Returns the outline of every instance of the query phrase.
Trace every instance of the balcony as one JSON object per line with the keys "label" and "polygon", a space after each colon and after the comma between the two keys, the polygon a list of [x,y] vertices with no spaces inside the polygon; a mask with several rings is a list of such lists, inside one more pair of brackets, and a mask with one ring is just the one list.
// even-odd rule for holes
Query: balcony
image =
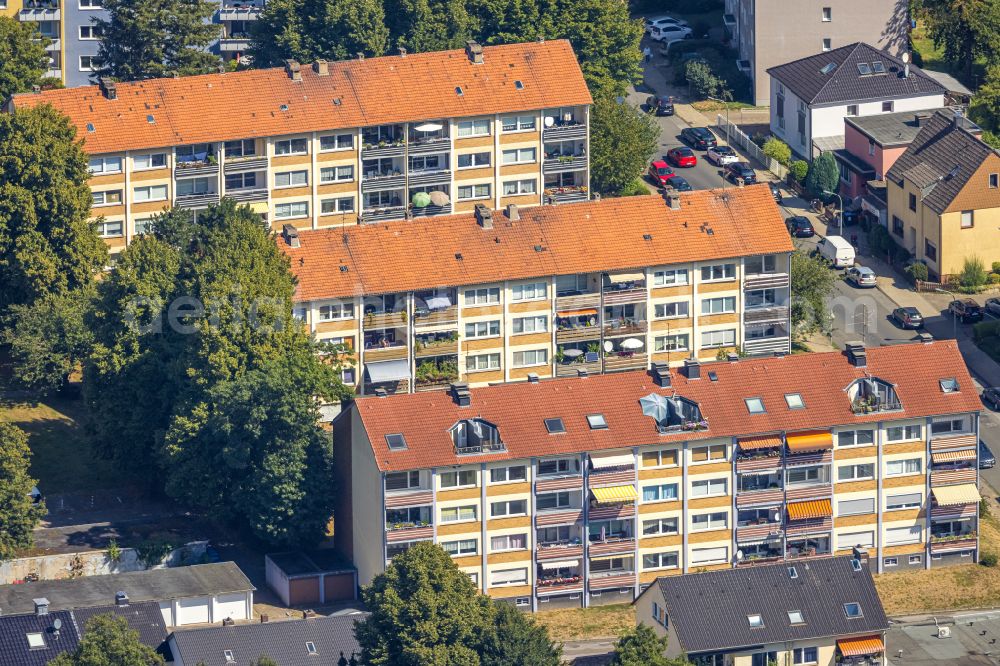
{"label": "balcony", "polygon": [[641,303],[644,303],[647,296],[647,290],[644,281],[637,283],[615,283],[605,287],[603,297],[604,305],[606,306]]}
{"label": "balcony", "polygon": [[404,359],[408,359],[408,348],[406,344],[402,343],[391,343],[387,346],[378,346],[366,347],[364,351],[364,360],[367,362],[374,362]]}
{"label": "balcony", "polygon": [[267,201],[268,197],[268,190],[265,188],[242,188],[238,189],[225,190],[225,196],[239,202]]}
{"label": "balcony", "polygon": [[589,193],[586,185],[573,185],[575,186],[553,187],[546,187],[543,192],[545,203],[558,204],[587,201],[589,200]]}
{"label": "balcony", "polygon": [[781,537],[782,533],[782,522],[762,522],[762,523],[743,525],[738,525],[736,529],[736,542],[755,541]]}
{"label": "balcony", "polygon": [[362,183],[362,191],[367,192],[384,191],[388,190],[401,189],[405,186],[405,176],[402,172],[396,171],[387,171],[385,172],[369,172],[365,174]]}
{"label": "balcony", "polygon": [[536,581],[536,592],[540,595],[549,595],[576,592],[582,592],[583,586],[582,577],[578,575],[565,577],[539,578]]}
{"label": "balcony", "polygon": [[457,332],[453,332],[447,337],[431,340],[416,340],[414,343],[414,354],[415,358],[426,358],[430,357],[455,355],[458,353]]}
{"label": "balcony", "polygon": [[783,489],[779,488],[768,488],[766,489],[760,489],[741,491],[737,491],[736,500],[737,507],[765,506],[772,506],[776,507],[782,505],[785,498]]}
{"label": "balcony", "polygon": [[[560,490],[581,489],[583,484],[582,481],[582,475],[579,471],[574,473],[568,473],[552,476],[539,476],[535,482],[535,489],[537,493],[551,492]],[[579,509],[574,510],[579,511]]]}
{"label": "balcony", "polygon": [[542,135],[543,141],[557,141],[575,139],[583,139],[587,137],[587,126],[574,120],[567,121],[563,120],[558,122],[550,127],[544,127]]}
{"label": "balcony", "polygon": [[786,334],[777,336],[752,339],[745,337],[743,345],[743,349],[745,353],[752,356],[759,355],[769,355],[777,352],[788,353],[790,349],[790,338]]}
{"label": "balcony", "polygon": [[418,217],[440,215],[452,213],[452,206],[450,203],[443,205],[429,205],[421,207],[412,207],[410,210],[412,217]]}
{"label": "balcony", "polygon": [[583,170],[587,168],[588,161],[585,155],[566,155],[551,158],[546,157],[543,162],[543,173],[557,173],[570,171]]}
{"label": "balcony", "polygon": [[776,470],[782,466],[782,458],[779,451],[772,449],[770,455],[746,455],[738,456],[735,461],[736,465],[736,472],[740,474],[754,473],[761,474],[761,473]]}
{"label": "balcony", "polygon": [[451,140],[449,136],[439,136],[420,138],[415,138],[412,136],[407,146],[407,150],[409,155],[424,154],[449,151],[451,147]]}
{"label": "balcony", "polygon": [[745,309],[744,318],[745,324],[759,324],[770,323],[787,324],[789,317],[789,307],[770,304],[762,306],[749,307]]}
{"label": "balcony", "polygon": [[599,307],[601,302],[601,293],[596,291],[594,292],[581,292],[557,294],[555,305],[557,316],[571,316],[570,311],[585,309],[595,309]]}
{"label": "balcony", "polygon": [[179,195],[175,197],[174,206],[181,208],[198,208],[207,206],[219,202],[219,194],[216,192],[211,192],[207,193],[198,193],[183,195]]}
{"label": "balcony", "polygon": [[[580,370],[585,371],[589,374],[600,374],[602,371],[601,361],[586,361],[574,360],[571,362],[566,362],[556,363],[555,368],[555,373],[557,377],[574,377],[579,376]],[[577,359],[584,359],[586,356],[581,356]]]}
{"label": "balcony", "polygon": [[588,518],[590,522],[606,520],[627,520],[635,518],[635,505],[631,503],[620,503],[622,504],[598,505],[592,504],[588,512]]}
{"label": "balcony", "polygon": [[588,478],[588,485],[592,488],[613,485],[632,484],[635,480],[635,470],[634,465],[619,465],[619,466],[600,468],[591,471]]}
{"label": "balcony", "polygon": [[57,21],[61,20],[61,13],[58,2],[44,2],[36,0],[28,0],[18,14],[19,21],[38,22]]}
{"label": "balcony", "polygon": [[976,435],[973,433],[968,433],[954,434],[950,433],[946,435],[936,436],[932,434],[931,447],[931,452],[938,452],[950,450],[969,449],[977,449],[977,443]]}
{"label": "balcony", "polygon": [[219,9],[217,14],[219,22],[232,21],[254,21],[258,20],[263,8],[256,6],[228,5]]}
{"label": "balcony", "polygon": [[647,322],[643,320],[629,319],[622,321],[615,321],[604,326],[603,330],[605,337],[644,335],[647,329]]}
{"label": "balcony", "polygon": [[414,326],[432,326],[452,324],[456,323],[458,318],[457,315],[458,309],[456,304],[450,306],[431,310],[426,308],[415,308],[414,313]]}
{"label": "balcony", "polygon": [[900,401],[894,398],[881,398],[877,396],[864,396],[855,398],[851,404],[852,412],[859,415],[892,411],[899,411],[902,409]]}
{"label": "balcony", "polygon": [[813,534],[827,533],[831,531],[833,526],[831,517],[819,517],[817,518],[809,518],[798,520],[788,520],[786,527],[786,533],[788,537],[799,536]]}
{"label": "balcony", "polygon": [[219,43],[219,50],[223,53],[229,53],[244,52],[248,50],[250,46],[250,40],[249,36],[243,35],[235,35],[228,37],[220,38]]}
{"label": "balcony", "polygon": [[536,560],[541,561],[578,559],[583,557],[583,546],[579,539],[570,542],[550,543],[539,543],[536,548]]}
{"label": "balcony", "polygon": [[385,509],[417,507],[420,506],[429,506],[433,504],[433,491],[425,488],[417,488],[419,489],[396,490],[387,490],[385,497]]}
{"label": "balcony", "polygon": [[251,156],[231,157],[225,157],[224,170],[225,173],[233,173],[253,171],[262,171],[267,169],[268,163],[266,156],[250,155]]}
{"label": "balcony", "polygon": [[406,327],[407,315],[405,311],[376,311],[374,312],[366,312],[364,316],[364,330],[400,327]]}
{"label": "balcony", "polygon": [[976,483],[977,479],[977,470],[974,468],[954,468],[936,469],[932,468],[930,474],[931,487],[959,484]]}
{"label": "balcony", "polygon": [[[902,410],[902,407],[892,383],[870,376],[856,381],[848,388],[848,395],[851,400],[851,409],[854,414],[868,414]],[[852,345],[848,345],[848,353],[853,353]]]}
{"label": "balcony", "polygon": [[743,289],[748,291],[771,288],[788,288],[790,285],[790,277],[788,273],[763,273],[746,275],[744,279]]}
{"label": "balcony", "polygon": [[429,169],[425,170],[408,171],[407,180],[408,186],[446,185],[450,184],[451,178],[451,171],[448,169]]}
{"label": "balcony", "polygon": [[932,535],[930,541],[930,549],[932,554],[941,554],[973,550],[978,547],[978,542],[977,533],[973,531],[968,533],[960,534],[941,535],[939,536]]}
{"label": "balcony", "polygon": [[386,525],[386,540],[391,543],[395,542],[408,541],[433,538],[433,527],[430,522],[422,522],[399,523],[395,523],[391,525]]}
{"label": "balcony", "polygon": [[557,324],[556,337],[557,344],[593,341],[598,340],[601,335],[601,329],[596,323],[596,317],[593,325],[582,324],[580,325],[565,325]]}
{"label": "balcony", "polygon": [[630,587],[634,586],[636,582],[636,575],[634,571],[611,571],[611,572],[590,573],[588,586],[591,591]]}
{"label": "balcony", "polygon": [[363,158],[390,157],[402,157],[405,153],[406,148],[405,141],[401,138],[387,138],[376,141],[363,140],[361,154]]}
{"label": "balcony", "polygon": [[823,481],[812,484],[797,484],[793,486],[787,486],[785,490],[785,496],[788,501],[799,501],[813,499],[823,499],[832,497],[832,484]]}
{"label": "balcony", "polygon": [[785,465],[791,467],[833,463],[833,451],[827,450],[825,451],[812,451],[797,453],[789,452],[785,460]]}
{"label": "balcony", "polygon": [[494,441],[489,441],[478,444],[468,444],[461,446],[455,445],[455,453],[458,455],[481,454],[488,453],[501,453],[506,452],[506,445],[501,441],[498,440]]}
{"label": "balcony", "polygon": [[648,365],[648,355],[644,352],[619,351],[606,354],[604,358],[604,371],[609,372],[640,369],[646,369]]}
{"label": "balcony", "polygon": [[366,209],[361,213],[361,223],[373,223],[385,221],[404,219],[407,215],[407,206],[395,206],[372,209]]}
{"label": "balcony", "polygon": [[608,538],[604,540],[593,540],[589,543],[588,550],[589,557],[598,557],[616,555],[628,555],[634,553],[635,547],[635,538],[630,536],[622,537]]}
{"label": "balcony", "polygon": [[[580,524],[583,519],[582,509],[578,508],[563,508],[559,509],[546,509],[536,511],[535,523],[537,527],[547,527]],[[577,479],[577,485],[573,487],[578,489],[582,485]]]}
{"label": "balcony", "polygon": [[457,356],[450,359],[426,360],[417,363],[414,372],[415,390],[418,391],[438,389],[448,387],[459,378]]}

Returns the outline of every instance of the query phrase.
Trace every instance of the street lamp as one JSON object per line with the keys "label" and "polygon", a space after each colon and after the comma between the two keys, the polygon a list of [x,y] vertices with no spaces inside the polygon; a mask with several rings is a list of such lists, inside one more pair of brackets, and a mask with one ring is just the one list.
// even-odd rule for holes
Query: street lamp
{"label": "street lamp", "polygon": [[[957,340],[957,315],[952,309],[953,321],[953,338]],[[946,293],[953,299],[955,298],[955,294],[948,290],[941,288],[935,288],[935,292]],[[949,307],[950,310],[950,304]]]}
{"label": "street lamp", "polygon": [[843,200],[840,194],[838,193],[826,190],[823,190],[823,194],[830,196],[836,196],[840,204],[838,215],[839,228],[840,232],[839,236],[843,237]]}

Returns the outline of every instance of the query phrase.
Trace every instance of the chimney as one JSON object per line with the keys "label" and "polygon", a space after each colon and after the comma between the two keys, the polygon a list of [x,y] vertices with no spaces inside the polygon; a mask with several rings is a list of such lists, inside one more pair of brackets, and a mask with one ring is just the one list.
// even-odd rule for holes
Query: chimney
{"label": "chimney", "polygon": [[303,611],[302,615],[303,619],[311,619],[316,617],[316,615],[315,611],[311,609],[308,609]]}
{"label": "chimney", "polygon": [[667,202],[671,210],[680,210],[681,207],[679,195],[674,194],[670,194],[667,198]]}
{"label": "chimney", "polygon": [[298,61],[291,59],[287,59],[285,62],[285,67],[286,73],[292,81],[301,81],[301,69],[300,64]]}
{"label": "chimney", "polygon": [[519,221],[520,219],[519,210],[517,204],[508,204],[506,212],[508,219],[512,221]]}
{"label": "chimney", "polygon": [[284,224],[282,230],[282,236],[290,247],[295,248],[300,248],[300,240],[297,229],[292,224]]}
{"label": "chimney", "polygon": [[99,86],[101,91],[105,98],[112,100],[118,99],[117,98],[116,82],[111,79],[103,76],[99,81]]}
{"label": "chimney", "polygon": [[260,616],[260,621],[261,623],[265,623],[269,622],[269,615],[263,612]]}
{"label": "chimney", "polygon": [[234,626],[235,622],[232,617],[225,617],[222,622],[222,626]]}
{"label": "chimney", "polygon": [[696,380],[700,379],[700,361],[696,358],[688,358],[684,360],[684,365],[686,377],[690,380]]}
{"label": "chimney", "polygon": [[454,401],[459,407],[466,407],[471,405],[471,395],[467,382],[457,382],[452,384],[451,383],[450,391]]}
{"label": "chimney", "polygon": [[917,127],[922,127],[927,120],[931,117],[931,114],[925,113],[916,113],[914,116],[915,123]]}
{"label": "chimney", "polygon": [[475,204],[475,214],[478,224],[485,229],[493,229],[493,224],[492,211],[486,206],[482,204]]}
{"label": "chimney", "polygon": [[671,378],[669,366],[667,363],[657,362],[652,364],[650,372],[654,382],[657,386],[664,387],[671,387]]}
{"label": "chimney", "polygon": [[329,70],[328,61],[324,59],[318,59],[313,62],[312,67],[315,73],[320,76],[329,76]]}
{"label": "chimney", "polygon": [[854,367],[864,368],[867,364],[866,350],[862,342],[853,341],[845,343],[845,351],[849,361]]}
{"label": "chimney", "polygon": [[587,378],[589,373],[586,369],[579,369],[578,368],[577,373],[578,378]]}
{"label": "chimney", "polygon": [[929,344],[933,343],[934,338],[930,333],[926,332],[922,332],[917,335],[917,339],[923,344]]}
{"label": "chimney", "polygon": [[727,361],[731,362],[738,362],[739,360],[739,355],[735,352],[728,352],[727,355]]}
{"label": "chimney", "polygon": [[115,595],[115,606],[129,606],[129,598],[126,592],[122,591],[118,591]]}
{"label": "chimney", "polygon": [[374,389],[374,395],[379,398],[383,398],[387,397],[387,392],[385,388],[379,387]]}
{"label": "chimney", "polygon": [[48,615],[50,602],[47,598],[42,597],[33,599],[35,611],[36,616],[43,616]]}
{"label": "chimney", "polygon": [[404,47],[398,47],[399,54],[401,58],[405,58],[407,54],[407,49]]}
{"label": "chimney", "polygon": [[527,378],[528,383],[539,383],[540,379],[538,374],[533,372],[532,373],[528,373]]}
{"label": "chimney", "polygon": [[473,64],[483,64],[483,48],[479,43],[473,40],[466,41],[466,52],[469,59]]}

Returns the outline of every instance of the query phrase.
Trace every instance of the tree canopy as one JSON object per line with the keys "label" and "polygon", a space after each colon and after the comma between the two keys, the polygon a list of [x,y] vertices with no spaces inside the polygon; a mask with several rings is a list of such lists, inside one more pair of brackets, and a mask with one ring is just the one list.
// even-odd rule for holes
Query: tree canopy
{"label": "tree canopy", "polygon": [[18,549],[29,547],[33,542],[33,530],[45,513],[44,505],[35,503],[29,494],[36,482],[28,473],[31,455],[26,434],[20,429],[10,423],[0,422],[0,561],[12,558]]}
{"label": "tree canopy", "polygon": [[691,666],[690,662],[683,658],[667,658],[665,654],[668,644],[667,637],[658,637],[652,628],[644,624],[639,624],[636,628],[623,634],[616,643],[614,655],[611,662],[612,666]]}
{"label": "tree canopy", "polygon": [[978,125],[984,129],[984,140],[995,148],[1000,148],[1000,64],[994,64],[987,69],[986,78],[973,97],[970,107],[970,116]]}
{"label": "tree canopy", "polygon": [[381,0],[269,0],[258,20],[252,24],[250,54],[256,67],[279,66],[287,59],[308,62],[316,59],[339,60],[354,58],[359,52],[370,57],[384,54],[388,45],[389,31],[386,26],[384,8]]}
{"label": "tree canopy", "polygon": [[810,256],[801,251],[797,251],[792,254],[790,279],[791,283],[791,321],[794,331],[806,335],[827,328],[830,320],[826,300],[833,291],[836,275],[821,256]]}
{"label": "tree canopy", "polygon": [[10,16],[0,16],[0,93],[0,106],[13,94],[31,91],[33,86],[40,86],[43,82],[49,58],[45,48],[48,40],[41,37],[36,23],[19,21]]}
{"label": "tree canopy", "polygon": [[161,666],[165,663],[162,657],[139,640],[139,633],[130,627],[125,619],[109,613],[95,616],[88,621],[83,635],[77,647],[72,652],[65,652],[49,662],[49,666]]}
{"label": "tree canopy", "polygon": [[839,170],[832,152],[824,151],[810,163],[805,182],[806,188],[815,196],[825,198],[824,192],[836,192],[839,184]]}
{"label": "tree canopy", "polygon": [[960,67],[964,72],[967,80],[971,83],[973,67],[977,59],[983,58],[989,63],[995,62],[1000,54],[1000,4],[992,0],[920,0],[915,7],[926,22],[928,31],[936,47],[941,48],[945,59],[954,67]]}
{"label": "tree canopy", "polygon": [[620,102],[609,94],[597,98],[591,113],[592,124],[590,143],[590,160],[592,184],[595,189],[604,194],[620,194],[641,176],[658,147],[660,128],[651,118],[627,102]]}

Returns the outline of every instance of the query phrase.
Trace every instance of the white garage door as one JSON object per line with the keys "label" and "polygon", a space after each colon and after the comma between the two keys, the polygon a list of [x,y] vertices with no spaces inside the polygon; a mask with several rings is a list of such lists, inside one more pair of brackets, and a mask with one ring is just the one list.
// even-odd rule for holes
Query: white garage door
{"label": "white garage door", "polygon": [[237,593],[226,595],[220,595],[216,597],[216,601],[215,612],[213,616],[216,622],[229,617],[235,620],[242,620],[247,619],[246,602],[246,595],[243,593]]}
{"label": "white garage door", "polygon": [[178,609],[177,626],[181,626],[198,623],[205,623],[209,622],[210,597],[203,597],[201,598],[188,598],[179,600],[178,605]]}
{"label": "white garage door", "polygon": [[172,601],[160,601],[159,605],[164,624],[169,627],[175,626],[173,621],[172,606]]}

